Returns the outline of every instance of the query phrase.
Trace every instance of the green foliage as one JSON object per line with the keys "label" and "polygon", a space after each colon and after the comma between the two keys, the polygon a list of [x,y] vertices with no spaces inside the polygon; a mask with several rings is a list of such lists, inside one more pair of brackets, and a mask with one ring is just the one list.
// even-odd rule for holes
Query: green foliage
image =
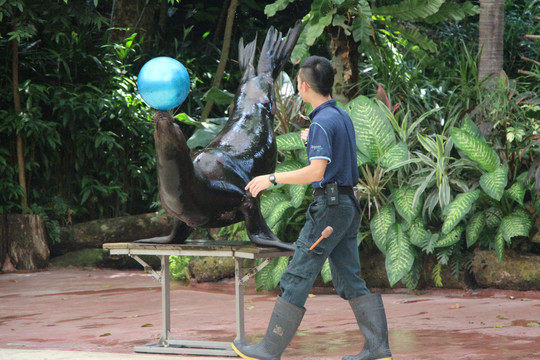
{"label": "green foliage", "polygon": [[191,258],[190,256],[170,256],[169,261],[170,277],[172,280],[187,281],[189,280],[189,265]]}

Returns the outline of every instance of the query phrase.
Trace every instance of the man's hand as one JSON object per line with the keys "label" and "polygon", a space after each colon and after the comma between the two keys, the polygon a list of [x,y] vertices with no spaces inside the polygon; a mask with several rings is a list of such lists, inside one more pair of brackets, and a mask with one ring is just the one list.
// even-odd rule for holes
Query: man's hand
{"label": "man's hand", "polygon": [[304,129],[302,130],[300,135],[301,139],[305,142],[307,142],[307,140],[309,132],[309,127],[308,129]]}
{"label": "man's hand", "polygon": [[269,179],[269,175],[262,175],[254,178],[246,185],[245,190],[249,190],[251,194],[254,198],[255,197],[261,192],[272,186],[272,184]]}

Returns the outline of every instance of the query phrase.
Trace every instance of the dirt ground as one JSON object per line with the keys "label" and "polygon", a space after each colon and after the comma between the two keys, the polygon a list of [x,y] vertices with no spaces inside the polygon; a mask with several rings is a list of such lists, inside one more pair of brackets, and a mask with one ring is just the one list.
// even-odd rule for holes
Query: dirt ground
{"label": "dirt ground", "polygon": [[[19,351],[31,351],[35,356],[59,352],[77,351],[68,355],[73,358],[83,358],[71,354],[106,353],[118,354],[118,359],[133,353],[133,347],[157,340],[161,332],[161,305],[160,284],[144,272],[94,269],[53,269],[41,272],[0,274],[0,359],[11,359]],[[447,290],[430,290],[415,295],[402,289],[383,292],[389,326],[389,338],[394,360],[441,359],[540,359],[540,291],[521,292],[488,289],[473,291]],[[341,359],[344,355],[357,353],[361,349],[363,340],[347,302],[327,290],[315,289],[306,304],[307,312],[296,336],[281,359]],[[171,286],[171,333],[177,339],[231,341],[236,337],[234,281],[230,280],[217,284],[183,284],[174,282]],[[256,293],[251,285],[246,291],[245,311],[247,339],[256,342],[264,335],[277,293]],[[154,355],[155,360],[163,355]]]}

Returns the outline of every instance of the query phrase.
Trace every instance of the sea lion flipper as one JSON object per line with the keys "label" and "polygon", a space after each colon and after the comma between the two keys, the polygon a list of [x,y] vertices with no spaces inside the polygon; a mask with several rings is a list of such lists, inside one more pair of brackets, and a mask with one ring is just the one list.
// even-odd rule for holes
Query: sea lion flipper
{"label": "sea lion flipper", "polygon": [[189,227],[188,225],[176,218],[174,218],[174,222],[173,227],[171,232],[168,236],[143,239],[134,242],[142,243],[165,244],[181,244],[185,242],[189,235],[193,232],[193,228]]}
{"label": "sea lion flipper", "polygon": [[242,211],[244,215],[246,229],[248,236],[253,243],[259,246],[268,247],[277,247],[286,250],[294,250],[294,245],[289,243],[282,242],[271,230],[265,222],[260,209],[258,198],[246,197]]}

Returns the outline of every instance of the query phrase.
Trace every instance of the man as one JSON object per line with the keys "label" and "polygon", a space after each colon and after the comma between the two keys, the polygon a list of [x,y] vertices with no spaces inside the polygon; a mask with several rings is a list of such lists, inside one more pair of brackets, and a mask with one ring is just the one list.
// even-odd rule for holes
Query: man
{"label": "man", "polygon": [[[386,318],[380,294],[370,294],[363,279],[359,277],[360,269],[357,236],[360,220],[359,206],[353,192],[353,186],[357,184],[358,175],[354,129],[350,117],[336,105],[336,101],[330,97],[334,79],[334,70],[329,60],[315,55],[304,60],[297,75],[298,91],[304,102],[311,104],[314,110],[309,115],[312,122],[308,132],[302,135],[307,141],[309,165],[299,170],[259,176],[251,180],[245,187],[254,197],[275,183],[298,184],[312,183],[314,190],[314,202],[310,205],[306,214],[306,222],[295,245],[296,249],[293,258],[280,281],[281,295],[277,300],[265,337],[261,342],[251,345],[235,341],[233,345],[234,350],[245,359],[278,360],[292,339],[303,317],[305,310],[304,306],[310,290],[326,259],[329,258],[334,286],[340,296],[349,301],[365,339],[364,349],[357,356],[344,356],[344,360],[359,360],[392,359],[388,344]],[[321,242],[313,250],[309,249],[327,226],[333,227],[333,233]]]}

